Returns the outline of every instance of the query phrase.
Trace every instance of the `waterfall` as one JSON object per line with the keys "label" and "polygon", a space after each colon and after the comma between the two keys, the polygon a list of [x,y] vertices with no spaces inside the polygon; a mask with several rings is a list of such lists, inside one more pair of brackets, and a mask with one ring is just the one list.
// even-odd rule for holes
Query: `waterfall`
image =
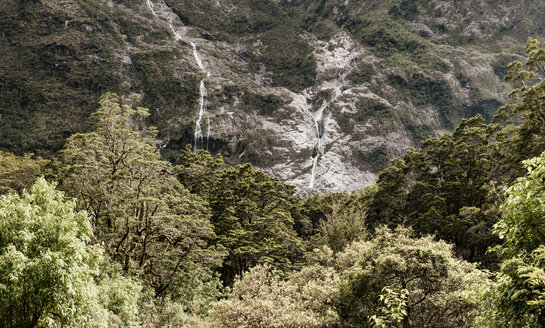
{"label": "waterfall", "polygon": [[169,26],[174,36],[176,41],[178,41],[182,39],[182,38],[174,29],[173,25],[169,23]]}
{"label": "waterfall", "polygon": [[316,172],[318,160],[320,153],[322,145],[322,140],[324,132],[324,127],[323,112],[325,108],[328,104],[324,104],[316,113],[314,118],[316,138],[317,138],[317,143],[314,147],[312,155],[313,163],[310,183],[309,188],[312,189],[314,188]]}
{"label": "waterfall", "polygon": [[155,12],[152,5],[151,0],[147,0],[147,5],[150,10],[155,17],[160,20],[156,13]]}
{"label": "waterfall", "polygon": [[[202,130],[203,118],[206,117],[207,130],[206,141],[207,139],[206,146],[208,150],[208,144],[210,136],[210,118],[208,115],[206,106],[207,98],[207,92],[204,81],[210,76],[210,72],[208,70],[206,76],[200,83],[199,94],[199,108],[198,117],[195,128],[195,145],[194,150],[196,151],[198,148],[198,141],[200,140],[204,149],[203,135]],[[191,45],[193,49],[193,54],[196,62],[199,68],[204,71],[205,68],[199,55],[195,43],[191,42]]]}
{"label": "waterfall", "polygon": [[200,58],[198,54],[197,49],[195,43],[191,42],[191,45],[193,49],[193,54],[198,66],[201,70],[204,70],[204,67]]}
{"label": "waterfall", "polygon": [[316,170],[318,159],[318,155],[317,153],[313,160],[312,172],[311,174],[310,189],[312,189],[314,188],[315,178]]}
{"label": "waterfall", "polygon": [[[199,69],[206,72],[206,77],[201,80],[199,89],[198,114],[194,133],[195,145],[194,150],[196,151],[198,147],[198,141],[200,140],[201,146],[204,146],[202,129],[203,122],[203,118],[206,117],[207,132],[206,136],[207,140],[206,148],[208,149],[208,143],[210,136],[210,118],[207,112],[207,91],[205,85],[205,80],[210,76],[210,72],[206,70],[198,53],[197,48],[194,42],[190,42],[193,50],[193,55]],[[167,23],[177,42],[183,39],[176,31],[170,21],[164,21]],[[155,17],[159,20],[163,21],[154,10],[154,5],[151,0],[147,0],[147,6]]]}
{"label": "waterfall", "polygon": [[206,150],[208,151],[210,135],[210,118],[207,114],[207,141]]}
{"label": "waterfall", "polygon": [[326,107],[332,102],[340,96],[342,92],[337,88],[335,91],[335,96],[329,101],[322,105],[316,113],[314,117],[315,133],[317,140],[316,144],[314,147],[312,155],[313,163],[310,183],[308,188],[313,189],[314,187],[316,177],[316,173],[318,162],[318,158],[320,157],[322,150],[322,141],[324,134],[325,130],[325,126],[323,114]]}
{"label": "waterfall", "polygon": [[[196,124],[194,136],[195,141],[195,145],[194,149],[197,150],[198,148],[198,142],[200,139],[202,145],[203,145],[202,122],[204,116],[207,116],[206,106],[207,96],[207,91],[204,83],[204,79],[200,82],[200,86],[199,107],[198,118]],[[210,126],[208,123],[208,132],[207,139],[209,136],[209,132]]]}
{"label": "waterfall", "polygon": [[316,136],[318,139],[318,143],[319,147],[321,147],[321,143],[324,131],[323,111],[326,105],[324,105],[318,110],[316,115],[314,119],[316,132]]}

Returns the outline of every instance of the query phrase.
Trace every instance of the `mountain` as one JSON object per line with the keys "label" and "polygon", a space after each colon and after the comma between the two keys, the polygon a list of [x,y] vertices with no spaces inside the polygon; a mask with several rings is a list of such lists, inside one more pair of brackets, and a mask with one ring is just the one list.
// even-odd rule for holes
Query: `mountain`
{"label": "mountain", "polygon": [[442,1],[402,0],[96,0],[3,0],[0,7],[0,149],[20,154],[30,152],[47,157],[55,154],[70,134],[89,130],[101,95],[110,91],[123,95],[140,94],[143,105],[151,110],[149,123],[159,128],[163,157],[176,162],[179,149],[187,144],[221,154],[229,164],[248,162],[297,186],[301,194],[322,191],[353,190],[371,183],[390,158],[398,156],[428,137],[440,135],[454,128],[462,118],[480,114],[489,121],[498,107],[506,101],[510,86],[503,81],[507,63],[522,56],[526,37],[541,35],[545,29],[545,3],[539,0],[514,1],[470,0]]}

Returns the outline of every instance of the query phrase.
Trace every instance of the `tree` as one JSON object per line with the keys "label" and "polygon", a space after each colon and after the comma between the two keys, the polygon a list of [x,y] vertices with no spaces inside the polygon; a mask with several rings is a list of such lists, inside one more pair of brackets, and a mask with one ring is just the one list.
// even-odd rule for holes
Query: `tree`
{"label": "tree", "polygon": [[301,212],[301,201],[295,194],[295,188],[254,168],[249,164],[240,165],[224,168],[221,156],[214,157],[204,150],[198,150],[194,154],[189,146],[181,154],[181,164],[175,168],[180,182],[193,193],[197,194],[208,202],[211,210],[211,219],[216,237],[215,242],[226,247],[229,253],[221,270],[222,280],[228,284],[233,283],[235,277],[255,265],[268,263],[278,269],[287,270],[291,268],[293,263],[301,259],[303,245],[295,228],[304,226],[306,217]]}
{"label": "tree", "polygon": [[392,226],[406,224],[413,227],[414,231],[422,235],[435,234],[440,238],[454,243],[458,254],[471,261],[480,261],[487,265],[493,265],[495,261],[485,254],[488,247],[498,242],[491,232],[493,224],[497,221],[496,200],[490,192],[493,188],[495,162],[493,156],[499,125],[487,125],[482,117],[477,116],[462,121],[457,129],[451,134],[447,134],[439,138],[430,138],[423,143],[421,151],[411,150],[401,158],[393,161],[390,167],[381,172],[377,181],[377,189],[369,206],[367,222],[373,226],[384,224]]}
{"label": "tree", "polygon": [[259,265],[251,269],[235,281],[232,294],[228,298],[213,305],[210,314],[212,327],[412,327],[470,327],[481,307],[480,298],[474,295],[481,286],[487,286],[489,282],[487,274],[476,269],[474,265],[453,257],[451,246],[443,242],[434,241],[432,237],[412,238],[410,229],[400,228],[393,231],[381,226],[374,238],[353,242],[342,251],[335,254],[327,245],[307,254],[308,265],[300,271],[285,275],[267,265]]}
{"label": "tree", "polygon": [[324,219],[318,223],[317,232],[313,237],[313,241],[320,246],[325,245],[329,247],[336,253],[342,251],[347,245],[356,240],[364,238],[366,234],[365,219],[366,214],[364,208],[360,206],[348,206],[344,207],[338,203],[331,204],[331,214],[326,214]]}
{"label": "tree", "polygon": [[100,248],[89,246],[92,234],[92,228],[85,212],[77,212],[75,202],[65,199],[63,193],[56,190],[53,185],[40,178],[29,191],[21,195],[11,194],[0,197],[0,327],[68,326],[89,327],[106,327],[106,310],[99,305],[98,288],[95,281],[102,258]]}
{"label": "tree", "polygon": [[96,240],[103,245],[112,258],[121,264],[126,273],[142,273],[146,284],[153,287],[157,296],[173,293],[177,295],[189,295],[191,290],[200,290],[194,285],[205,280],[214,280],[211,269],[220,265],[223,254],[221,248],[211,247],[208,243],[216,237],[209,219],[210,215],[205,202],[197,196],[190,194],[176,178],[174,170],[170,163],[161,160],[155,138],[157,130],[145,126],[144,118],[148,115],[147,109],[133,106],[138,98],[120,99],[114,94],[108,93],[100,100],[100,109],[93,115],[98,120],[95,131],[70,137],[60,155],[65,165],[62,187],[78,198],[82,207],[89,212],[94,226]]}
{"label": "tree", "polygon": [[213,305],[211,312],[211,322],[213,327],[234,328],[251,328],[255,327],[270,328],[276,327],[295,328],[317,328],[338,327],[338,318],[330,301],[335,299],[338,292],[338,276],[333,269],[319,266],[309,266],[304,268],[299,272],[293,273],[286,281],[268,265],[260,265],[251,269],[235,282],[232,292],[228,299],[220,301]]}
{"label": "tree", "polygon": [[301,259],[303,245],[294,228],[295,223],[292,215],[296,210],[299,202],[295,195],[295,188],[254,168],[249,164],[243,164],[222,170],[208,197],[212,214],[212,221],[215,231],[217,243],[226,247],[229,253],[225,260],[222,272],[222,278],[226,283],[231,283],[235,275],[240,274],[255,265],[268,263],[278,269],[287,270],[291,268],[293,263]]}
{"label": "tree", "polygon": [[[118,272],[109,272],[109,274],[102,276],[98,288],[100,304],[109,310],[108,317],[108,327],[123,328],[132,328],[141,327],[140,313],[141,314],[139,303],[142,298],[143,287],[140,281],[131,277],[127,277]],[[104,266],[110,270],[116,266],[108,261]]]}
{"label": "tree", "polygon": [[498,248],[504,258],[511,258],[517,256],[528,254],[544,243],[545,237],[545,206],[542,199],[545,195],[545,152],[538,157],[523,162],[527,170],[527,174],[517,180],[507,191],[508,196],[502,207],[502,215],[501,219],[495,226],[495,231],[503,241],[502,245]]}
{"label": "tree", "polygon": [[210,194],[212,188],[216,183],[223,168],[224,164],[223,160],[220,154],[213,156],[207,151],[203,150],[197,150],[193,153],[191,145],[187,145],[186,148],[181,151],[180,158],[181,164],[176,167],[177,176],[179,181],[192,193],[207,199]]}
{"label": "tree", "polygon": [[[506,80],[519,84],[520,87],[515,89],[510,93],[509,98],[516,103],[506,104],[499,109],[495,119],[506,121],[512,121],[516,123],[522,122],[511,138],[511,142],[513,150],[511,155],[506,155],[510,160],[511,163],[519,163],[523,160],[537,156],[545,150],[545,99],[543,96],[545,93],[545,61],[545,44],[541,44],[537,39],[529,38],[524,49],[529,59],[523,64],[521,61],[517,60],[508,65],[508,73],[505,77]],[[519,170],[522,168],[517,164]]]}
{"label": "tree", "polygon": [[[433,237],[411,238],[412,231],[406,228],[400,227],[393,231],[385,227],[379,227],[373,239],[353,243],[337,256],[336,265],[343,273],[340,288],[340,298],[337,307],[343,327],[370,327],[377,324],[377,320],[369,320],[375,317],[381,325],[386,318],[393,327],[470,327],[479,309],[478,300],[466,299],[463,294],[464,289],[469,288],[466,284],[475,285],[485,283],[483,279],[468,280],[470,274],[478,271],[474,265],[454,257],[451,246],[442,241],[434,241]],[[384,304],[384,300],[391,300],[391,305]]]}
{"label": "tree", "polygon": [[21,193],[26,187],[26,189],[30,188],[44,168],[47,162],[41,158],[33,159],[31,153],[23,156],[17,156],[10,153],[0,151],[0,195],[11,192]]}
{"label": "tree", "polygon": [[360,195],[353,194],[351,195],[345,192],[339,192],[335,193],[331,193],[310,195],[305,199],[301,205],[301,214],[305,219],[296,229],[303,238],[308,239],[318,232],[320,224],[332,216],[334,209],[338,212],[335,216],[346,210],[358,210],[366,206],[365,197],[368,193],[364,192]]}
{"label": "tree", "polygon": [[393,326],[399,326],[407,315],[407,296],[408,292],[405,290],[398,292],[393,290],[388,287],[384,287],[379,299],[382,304],[380,308],[380,314],[371,316],[370,321],[373,328],[389,328]]}
{"label": "tree", "polygon": [[545,305],[543,301],[545,297],[545,261],[544,240],[545,206],[543,205],[545,168],[545,141],[544,137],[545,109],[545,45],[530,37],[524,49],[529,58],[524,64],[518,60],[509,64],[506,79],[520,85],[510,93],[510,98],[515,102],[501,107],[495,119],[520,123],[516,126],[509,126],[500,134],[502,141],[497,143],[494,156],[506,182],[511,183],[514,177],[521,176],[526,168],[526,175],[517,179],[506,192],[507,197],[501,206],[501,218],[493,229],[503,243],[493,248],[503,261],[494,286],[490,287],[486,297],[493,300],[491,307],[481,315],[480,322],[484,322],[483,327],[545,327]]}
{"label": "tree", "polygon": [[497,309],[494,316],[496,327],[532,327],[545,325],[545,205],[542,201],[545,197],[545,152],[541,156],[525,161],[524,164],[528,171],[526,176],[519,178],[507,191],[508,197],[502,206],[502,218],[495,226],[495,231],[504,242],[500,245],[494,248],[503,260],[498,278],[497,295]]}

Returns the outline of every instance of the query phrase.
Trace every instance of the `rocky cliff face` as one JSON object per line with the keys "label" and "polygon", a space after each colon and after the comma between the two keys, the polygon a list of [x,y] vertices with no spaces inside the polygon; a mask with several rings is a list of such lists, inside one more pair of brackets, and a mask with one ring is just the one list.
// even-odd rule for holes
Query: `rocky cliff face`
{"label": "rocky cliff face", "polygon": [[389,159],[419,145],[420,141],[453,128],[461,118],[479,113],[489,119],[505,99],[510,87],[502,81],[506,64],[519,56],[527,36],[543,33],[542,1],[399,1],[303,0],[299,1],[245,0],[42,0],[26,1],[8,0],[0,3],[0,55],[0,148],[19,153],[53,154],[71,133],[86,130],[92,122],[90,115],[100,95],[108,91],[124,94],[139,93],[152,114],[149,122],[159,128],[165,157],[175,161],[178,149],[186,144],[222,153],[228,163],[248,162],[297,186],[301,193],[353,190],[372,183]]}

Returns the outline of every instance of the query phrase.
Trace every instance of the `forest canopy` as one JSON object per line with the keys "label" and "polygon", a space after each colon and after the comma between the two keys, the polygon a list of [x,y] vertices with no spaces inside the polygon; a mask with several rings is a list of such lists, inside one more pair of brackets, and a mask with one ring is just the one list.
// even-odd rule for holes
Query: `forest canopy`
{"label": "forest canopy", "polygon": [[71,136],[56,158],[49,160],[0,152],[0,326],[5,327],[472,327],[545,327],[545,203],[545,105],[545,70],[545,46],[531,38],[526,45],[527,62],[515,61],[508,66],[507,79],[517,84],[511,95],[513,102],[500,108],[493,124],[478,116],[463,120],[453,132],[424,141],[421,148],[394,159],[379,175],[375,184],[359,192],[316,195],[301,199],[295,188],[247,164],[227,166],[220,157],[203,150],[193,151],[190,146],[180,152],[176,165],[162,159],[156,129],[147,125],[148,110],[138,106],[139,99],[107,93],[101,99],[92,131]]}

